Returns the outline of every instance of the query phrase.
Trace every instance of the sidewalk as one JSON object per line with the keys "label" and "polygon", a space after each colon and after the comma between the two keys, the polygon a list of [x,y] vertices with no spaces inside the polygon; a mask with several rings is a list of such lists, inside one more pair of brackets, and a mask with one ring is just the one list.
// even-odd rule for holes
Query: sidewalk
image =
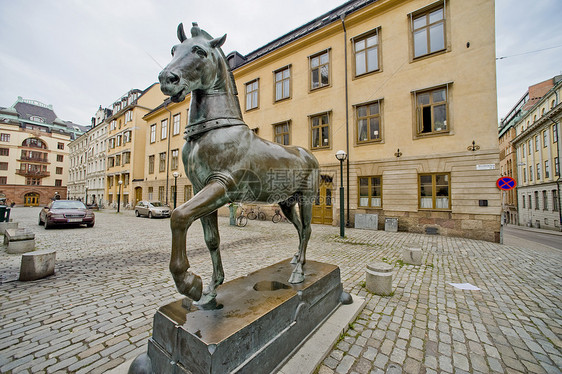
{"label": "sidewalk", "polygon": [[[461,238],[347,229],[345,239],[338,237],[338,227],[315,225],[306,258],[336,264],[340,267],[345,290],[365,298],[366,306],[345,336],[336,344],[318,369],[318,373],[497,373],[560,373],[562,366],[562,257],[559,251],[540,251],[518,245],[504,245]],[[37,225],[38,209],[15,207],[12,218],[36,233],[37,249],[57,249],[56,275],[34,282],[14,281],[0,284],[0,373],[104,373],[143,352],[152,330],[152,318],[157,308],[179,298],[168,271],[170,232],[168,219],[135,218],[133,213],[96,212],[96,227],[90,228],[47,230]],[[228,226],[228,218],[220,218],[221,250],[227,281],[290,257],[295,251],[299,241],[291,224],[251,221],[245,228]],[[364,288],[366,263],[384,261],[394,266],[394,295],[387,297],[372,295]],[[210,257],[204,243],[201,225],[196,222],[188,232],[188,255],[192,269],[208,283],[212,271]],[[422,266],[404,265],[400,252],[411,244],[419,245],[423,251]],[[3,249],[0,253],[0,274],[17,274],[20,256],[8,255]],[[449,283],[469,283],[478,287],[479,291],[458,290]]]}

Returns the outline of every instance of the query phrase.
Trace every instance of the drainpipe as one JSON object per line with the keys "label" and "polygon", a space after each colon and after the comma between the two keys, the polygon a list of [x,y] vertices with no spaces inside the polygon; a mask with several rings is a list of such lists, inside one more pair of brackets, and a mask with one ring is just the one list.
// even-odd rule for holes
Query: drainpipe
{"label": "drainpipe", "polygon": [[349,110],[348,87],[348,69],[347,46],[347,35],[346,28],[344,20],[345,16],[344,12],[340,17],[342,25],[344,32],[344,43],[345,65],[345,92],[346,126],[346,151],[347,155],[346,164],[347,194],[347,199],[346,203],[347,207],[346,224],[347,227],[350,227],[350,219],[349,215],[350,207],[350,187],[349,164],[350,157],[349,144]]}
{"label": "drainpipe", "polygon": [[172,118],[172,114],[171,112],[167,107],[169,103],[169,102],[165,104],[164,109],[169,112],[169,115],[167,127],[167,145],[166,166],[166,188],[165,197],[166,201],[165,202],[167,206],[168,204],[168,198],[169,180],[169,176],[170,154],[170,143],[171,135],[170,131]]}

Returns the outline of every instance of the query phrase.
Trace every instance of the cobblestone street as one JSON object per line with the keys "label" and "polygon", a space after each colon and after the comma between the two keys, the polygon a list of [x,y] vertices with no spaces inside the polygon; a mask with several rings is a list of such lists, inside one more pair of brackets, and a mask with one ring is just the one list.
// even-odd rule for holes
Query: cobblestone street
{"label": "cobblestone street", "polygon": [[[347,229],[345,239],[339,238],[339,227],[315,225],[306,258],[340,265],[345,290],[364,297],[367,303],[361,314],[318,369],[319,373],[511,373],[561,373],[562,368],[562,252],[546,247],[537,249],[472,240],[428,235]],[[37,224],[39,208],[15,207],[10,218],[36,233],[36,250],[57,250],[56,275],[32,283],[16,281],[21,256],[0,251],[0,373],[102,373],[146,351],[147,341],[152,331],[152,319],[157,308],[179,298],[168,270],[170,239],[169,219],[136,218],[130,209],[119,214],[112,211],[96,212],[96,225],[92,228],[69,228],[46,230]],[[251,221],[243,228],[229,226],[227,218],[219,218],[222,257],[227,281],[290,257],[296,250],[298,241],[295,229],[287,223]],[[384,261],[394,265],[394,295],[387,297],[372,295],[364,288],[366,263]],[[204,243],[201,224],[197,221],[188,232],[188,255],[193,271],[209,281],[212,270],[210,257]],[[415,243],[423,249],[422,266],[402,264],[402,249]],[[472,283],[482,290],[470,291],[456,289],[448,283]]]}

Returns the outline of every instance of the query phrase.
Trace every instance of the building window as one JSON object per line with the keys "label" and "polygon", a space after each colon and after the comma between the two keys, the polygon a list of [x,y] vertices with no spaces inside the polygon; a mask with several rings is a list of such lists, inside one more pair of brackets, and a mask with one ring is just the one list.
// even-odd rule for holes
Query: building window
{"label": "building window", "polygon": [[448,100],[448,87],[444,86],[433,90],[415,93],[417,114],[417,129],[418,135],[422,135],[444,133],[446,133],[450,130],[447,124]]}
{"label": "building window", "polygon": [[150,128],[150,143],[154,143],[156,140],[156,124],[152,124]]}
{"label": "building window", "polygon": [[129,164],[130,162],[130,157],[131,153],[129,152],[124,152],[123,155],[123,164]]}
{"label": "building window", "polygon": [[9,148],[0,148],[0,156],[9,156]]}
{"label": "building window", "polygon": [[167,134],[168,128],[167,130],[168,125],[168,121],[169,120],[165,119],[161,121],[161,140],[167,138]]}
{"label": "building window", "polygon": [[381,140],[381,125],[380,106],[380,102],[378,101],[365,105],[356,106],[356,119],[357,143],[363,143]]}
{"label": "building window", "polygon": [[547,191],[545,190],[542,191],[543,199],[543,210],[548,210],[548,202]]}
{"label": "building window", "polygon": [[121,146],[121,143],[122,135],[118,135],[116,138],[116,145],[117,147]]}
{"label": "building window", "polygon": [[290,143],[290,125],[289,121],[287,121],[282,123],[276,124],[274,126],[274,141],[277,143],[284,145],[289,145]]}
{"label": "building window", "polygon": [[63,168],[61,167],[56,167],[56,174],[62,174],[63,172]]}
{"label": "building window", "polygon": [[553,209],[553,211],[559,211],[560,207],[559,206],[559,201],[558,194],[557,190],[552,190]]}
{"label": "building window", "polygon": [[[123,144],[130,142],[131,142],[131,131],[128,131],[123,134]],[[96,152],[97,150],[97,143],[96,145]]]}
{"label": "building window", "polygon": [[2,176],[1,178],[0,176],[0,185],[6,185],[7,183],[7,178],[6,176]]}
{"label": "building window", "polygon": [[355,75],[356,77],[361,75],[379,70],[379,31],[376,30],[368,34],[353,39],[355,59]]}
{"label": "building window", "polygon": [[538,163],[536,165],[536,178],[537,176],[536,180],[539,181],[541,178],[541,165],[542,164]]}
{"label": "building window", "polygon": [[552,127],[552,135],[553,143],[557,143],[558,141],[558,131],[557,129],[558,125],[556,124],[555,123]]}
{"label": "building window", "polygon": [[190,185],[185,185],[184,188],[184,201],[187,201],[191,199],[192,195],[192,186]]}
{"label": "building window", "polygon": [[115,158],[115,162],[117,166],[121,166],[121,155],[116,155]]}
{"label": "building window", "polygon": [[539,195],[538,191],[536,191],[534,192],[535,200],[535,210],[539,210]]}
{"label": "building window", "polygon": [[179,113],[173,116],[173,135],[177,135],[180,133],[181,113]]}
{"label": "building window", "polygon": [[330,129],[329,116],[328,112],[323,114],[317,115],[310,117],[311,125],[311,149],[330,148]]}
{"label": "building window", "polygon": [[259,78],[248,83],[246,83],[246,111],[258,108],[259,102]]}
{"label": "building window", "polygon": [[531,166],[533,165],[529,166],[529,181],[533,181],[533,166]]}
{"label": "building window", "polygon": [[309,57],[311,75],[310,76],[310,89],[312,90],[324,87],[330,85],[330,78],[329,80],[330,72],[330,63],[329,49],[318,54]]}
{"label": "building window", "polygon": [[554,157],[555,174],[555,176],[559,176],[560,174],[560,170],[559,159],[557,156],[555,159]]}
{"label": "building window", "polygon": [[382,205],[382,177],[378,176],[373,176],[369,177],[359,177],[359,206],[362,207],[380,208]]}
{"label": "building window", "polygon": [[448,174],[419,174],[419,209],[450,209],[450,175]]}
{"label": "building window", "polygon": [[10,140],[10,134],[2,133],[0,135],[0,141],[5,142],[9,142]]}
{"label": "building window", "polygon": [[6,162],[0,162],[0,170],[8,170],[8,163]]}
{"label": "building window", "polygon": [[526,195],[522,195],[522,208],[525,208],[526,207],[525,196]]}
{"label": "building window", "polygon": [[153,174],[154,172],[154,165],[155,157],[154,155],[150,155],[148,158],[148,172],[149,174]]}
{"label": "building window", "polygon": [[164,201],[165,197],[165,187],[163,186],[159,186],[158,189],[158,200],[162,202]]}
{"label": "building window", "polygon": [[540,148],[540,140],[538,136],[536,136],[534,137],[535,143],[535,152],[538,152]]}
{"label": "building window", "polygon": [[27,177],[26,180],[26,185],[41,185],[41,178]]}
{"label": "building window", "polygon": [[166,169],[166,154],[167,153],[163,152],[159,154],[159,170],[160,172],[164,172]]}
{"label": "building window", "polygon": [[109,147],[110,149],[114,149],[115,147],[115,138],[111,138],[107,141],[109,142]]}
{"label": "building window", "polygon": [[56,159],[58,163],[59,162],[63,162],[64,156],[62,155],[57,155]]}
{"label": "building window", "polygon": [[65,149],[64,148],[64,143],[60,142],[57,143],[57,148],[61,150]]}
{"label": "building window", "polygon": [[132,121],[133,115],[133,114],[132,110],[130,110],[126,112],[125,117],[125,123],[128,123],[126,122]]}
{"label": "building window", "polygon": [[62,186],[62,180],[58,179],[55,179],[55,186]]}
{"label": "building window", "polygon": [[528,142],[528,155],[531,155],[532,149],[532,143],[530,139]]}
{"label": "building window", "polygon": [[148,187],[148,200],[151,200],[149,201],[153,200],[153,187]]}
{"label": "building window", "polygon": [[411,16],[412,38],[414,46],[414,58],[425,56],[445,49],[445,23],[444,8],[442,5],[441,7],[420,13]]}
{"label": "building window", "polygon": [[115,163],[115,161],[114,157],[108,157],[108,169],[114,167]]}
{"label": "building window", "polygon": [[532,197],[530,193],[528,196],[528,209],[532,209]]}
{"label": "building window", "polygon": [[548,131],[546,130],[544,131],[543,132],[543,146],[545,149],[548,145]]}
{"label": "building window", "polygon": [[548,178],[550,178],[550,169],[549,160],[547,160],[544,162],[545,166],[544,170],[545,172],[545,179]]}
{"label": "building window", "polygon": [[275,101],[286,99],[290,97],[290,82],[291,76],[290,65],[274,72],[275,80]]}
{"label": "building window", "polygon": [[527,172],[526,168],[523,168],[522,173],[523,171],[523,180],[525,184],[527,181]]}
{"label": "building window", "polygon": [[176,170],[178,169],[179,153],[179,149],[176,149],[171,151],[171,168],[172,170]]}

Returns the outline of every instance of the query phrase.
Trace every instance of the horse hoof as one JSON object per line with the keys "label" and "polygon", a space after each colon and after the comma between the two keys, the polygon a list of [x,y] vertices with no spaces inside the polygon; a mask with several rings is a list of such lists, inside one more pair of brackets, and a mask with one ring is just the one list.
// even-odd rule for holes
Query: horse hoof
{"label": "horse hoof", "polygon": [[289,280],[289,283],[294,284],[303,283],[305,278],[303,273],[297,273],[293,272]]}
{"label": "horse hoof", "polygon": [[196,302],[193,303],[200,309],[207,310],[220,309],[218,304],[217,303],[216,298],[216,294],[203,294],[203,296]]}
{"label": "horse hoof", "polygon": [[202,293],[203,286],[201,277],[188,271],[184,274],[183,279],[178,280],[174,279],[178,290],[181,294],[186,296],[196,301],[200,300]]}

